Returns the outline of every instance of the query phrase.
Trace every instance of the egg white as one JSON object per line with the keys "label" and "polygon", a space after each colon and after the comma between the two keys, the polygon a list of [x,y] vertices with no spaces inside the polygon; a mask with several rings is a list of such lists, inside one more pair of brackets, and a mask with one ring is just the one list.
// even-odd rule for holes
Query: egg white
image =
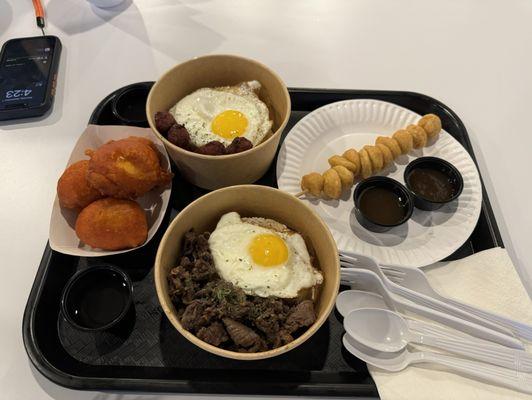
{"label": "egg white", "polygon": [[[238,213],[233,212],[223,215],[215,229],[209,237],[209,245],[214,261],[215,267],[222,278],[243,289],[246,294],[264,297],[295,298],[301,289],[313,287],[323,281],[322,274],[311,265],[310,256],[302,236],[296,233],[290,234],[275,232],[269,229],[242,221]],[[281,265],[265,267],[254,263],[248,251],[248,246],[255,236],[261,234],[275,234],[281,237],[287,246],[289,254],[287,261]]]}
{"label": "egg white", "polygon": [[248,124],[244,134],[240,137],[245,137],[255,146],[260,143],[271,130],[272,122],[269,118],[269,109],[258,97],[254,92],[260,88],[260,83],[256,81],[250,81],[234,87],[206,88],[199,89],[179,101],[170,111],[178,124],[184,125],[190,135],[192,143],[197,146],[201,146],[211,141],[218,140],[226,146],[230,144],[232,140],[226,139],[212,132],[211,125],[214,118],[219,114],[225,111],[230,110],[241,112],[247,120]]}

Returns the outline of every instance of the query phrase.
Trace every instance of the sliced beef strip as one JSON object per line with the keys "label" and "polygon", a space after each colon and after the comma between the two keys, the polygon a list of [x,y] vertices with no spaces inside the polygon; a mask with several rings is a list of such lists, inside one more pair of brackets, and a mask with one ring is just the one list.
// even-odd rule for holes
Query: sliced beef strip
{"label": "sliced beef strip", "polygon": [[275,336],[279,333],[280,327],[279,318],[274,315],[261,315],[253,320],[254,325],[261,331],[269,337]]}
{"label": "sliced beef strip", "polygon": [[199,339],[204,341],[214,346],[218,346],[222,343],[226,342],[229,338],[229,337],[222,323],[218,322],[215,322],[207,327],[203,327],[199,329],[196,335]]}
{"label": "sliced beef strip", "polygon": [[217,273],[215,267],[210,263],[202,259],[197,259],[194,261],[194,265],[191,271],[191,278],[195,281],[207,281],[211,279],[216,278],[218,274]]}
{"label": "sliced beef strip", "polygon": [[175,279],[184,280],[189,274],[189,272],[181,265],[178,266],[171,269],[169,275],[170,279]]}
{"label": "sliced beef strip", "polygon": [[206,252],[210,252],[209,248],[208,241],[210,235],[207,231],[201,234],[196,234],[191,230],[185,233],[183,245],[183,256],[192,256]]}
{"label": "sliced beef strip", "polygon": [[182,300],[180,299],[187,291],[187,280],[190,279],[188,271],[186,271],[181,265],[174,268],[172,268],[168,276],[169,290],[170,297],[174,300]]}
{"label": "sliced beef strip", "polygon": [[213,290],[217,287],[218,283],[218,281],[209,281],[200,289],[195,293],[194,297],[195,299],[208,298],[212,298],[213,296]]}
{"label": "sliced beef strip", "polygon": [[213,296],[219,307],[221,315],[233,319],[240,319],[248,315],[250,306],[246,295],[241,288],[235,286],[229,282],[219,280],[217,285],[213,290]]}
{"label": "sliced beef strip", "polygon": [[180,265],[184,269],[188,271],[190,271],[193,267],[193,263],[191,259],[189,257],[185,256],[181,258],[179,266]]}
{"label": "sliced beef strip", "polygon": [[290,307],[284,304],[284,302],[280,299],[272,298],[268,298],[254,297],[252,301],[253,306],[251,310],[250,309],[249,319],[254,319],[261,316],[265,318],[271,316],[275,316],[279,319],[284,320],[288,314]]}
{"label": "sliced beef strip", "polygon": [[184,256],[192,256],[193,250],[194,252],[195,243],[197,235],[191,230],[187,232],[186,232],[184,236],[182,252]]}
{"label": "sliced beef strip", "polygon": [[241,347],[237,347],[236,350],[237,352],[246,353],[251,353],[267,351],[269,349],[268,348],[265,342],[261,339],[258,341],[251,347],[247,348]]}
{"label": "sliced beef strip", "polygon": [[205,232],[196,236],[195,246],[195,250],[196,254],[201,254],[205,252],[210,252],[210,250],[208,240],[210,236],[209,232]]}
{"label": "sliced beef strip", "polygon": [[287,318],[284,326],[284,330],[290,334],[296,331],[300,328],[304,327],[308,327],[314,323],[316,319],[316,315],[313,302],[310,300],[305,300],[295,306]]}
{"label": "sliced beef strip", "polygon": [[277,335],[288,314],[290,307],[284,304],[282,300],[271,298],[255,298],[253,301],[253,307],[250,313],[249,318],[260,331],[262,331],[271,341],[271,337]]}
{"label": "sliced beef strip", "polygon": [[258,349],[266,347],[264,342],[262,338],[254,331],[250,328],[241,323],[229,318],[224,318],[223,321],[229,335],[235,344],[240,347],[255,352],[251,349]]}
{"label": "sliced beef strip", "polygon": [[200,253],[198,253],[197,258],[197,260],[202,260],[213,265],[214,267],[214,261],[212,255],[210,251],[204,251]]}
{"label": "sliced beef strip", "polygon": [[292,335],[287,332],[283,329],[281,329],[277,334],[268,338],[269,340],[270,348],[276,348],[289,343],[293,341],[294,339]]}
{"label": "sliced beef strip", "polygon": [[246,303],[239,304],[237,303],[226,303],[221,306],[222,314],[232,319],[242,319],[248,314],[249,310],[249,305]]}
{"label": "sliced beef strip", "polygon": [[213,319],[217,318],[218,314],[216,310],[211,301],[205,300],[194,300],[186,307],[184,312],[181,318],[181,323],[185,329],[189,330],[194,332],[201,327],[208,325]]}

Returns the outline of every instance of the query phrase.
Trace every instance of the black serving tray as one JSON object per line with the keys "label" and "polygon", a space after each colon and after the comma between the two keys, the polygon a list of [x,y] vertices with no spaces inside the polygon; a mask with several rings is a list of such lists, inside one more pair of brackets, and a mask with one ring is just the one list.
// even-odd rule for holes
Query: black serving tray
{"label": "black serving tray", "polygon": [[[183,207],[206,192],[185,182],[176,173],[169,208],[158,232],[148,245],[126,254],[97,258],[82,258],[56,253],[47,244],[30,294],[23,318],[23,339],[30,360],[43,375],[60,385],[77,389],[219,393],[234,393],[333,396],[378,396],[377,389],[364,364],[341,348],[341,337],[343,330],[339,315],[333,312],[322,328],[304,344],[288,353],[272,359],[246,362],[226,359],[208,353],[192,345],[177,332],[167,320],[159,306],[153,282],[153,263],[158,244],[168,224]],[[74,330],[59,314],[60,295],[65,283],[76,271],[102,263],[115,265],[127,271],[134,283],[136,321],[129,336],[95,335]],[[444,129],[452,135],[467,149],[474,159],[473,151],[464,125],[453,111],[435,99],[418,93],[390,91],[291,89],[292,111],[284,136],[293,125],[312,110],[329,103],[346,99],[373,98],[398,104],[420,114],[435,113],[441,117]],[[485,190],[483,186],[483,202],[479,221],[471,236],[449,259],[459,259],[479,251],[503,245]],[[94,124],[119,124],[111,112],[111,102],[117,92],[108,96],[97,106],[89,121]],[[275,161],[270,169],[256,184],[276,186]],[[151,86],[153,82],[145,82],[141,85]]]}

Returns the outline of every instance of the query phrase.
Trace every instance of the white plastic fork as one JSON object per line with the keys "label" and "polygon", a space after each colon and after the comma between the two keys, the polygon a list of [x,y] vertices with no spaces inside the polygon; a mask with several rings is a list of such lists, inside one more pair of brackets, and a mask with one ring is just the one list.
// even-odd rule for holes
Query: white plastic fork
{"label": "white plastic fork", "polygon": [[487,328],[483,326],[471,322],[454,316],[447,313],[443,313],[408,300],[396,294],[389,290],[378,275],[367,269],[361,269],[355,268],[347,269],[343,268],[341,272],[341,282],[348,285],[355,284],[358,289],[369,290],[376,292],[382,296],[385,302],[392,310],[407,311],[416,314],[479,338],[505,346],[523,350],[524,348],[523,344],[515,338]]}
{"label": "white plastic fork", "polygon": [[[399,285],[388,278],[381,269],[381,267],[375,259],[354,253],[342,251],[340,254],[340,265],[346,268],[361,268],[369,270],[377,274],[387,288],[394,293],[422,306],[466,320],[503,334],[511,338],[514,342],[518,342],[512,331],[498,324],[459,308],[444,301],[439,300]],[[523,348],[522,343],[518,348]]]}
{"label": "white plastic fork", "polygon": [[449,304],[485,319],[501,325],[509,329],[517,336],[527,340],[532,341],[532,326],[500,315],[495,313],[489,312],[478,308],[449,298],[441,295],[431,286],[424,272],[419,269],[388,265],[381,265],[382,272],[393,282],[401,286],[426,295],[438,300],[443,301]]}
{"label": "white plastic fork", "polygon": [[[477,338],[473,339],[460,336],[452,332],[443,331],[440,327],[422,321],[405,318],[408,322],[409,326],[412,331],[425,335],[432,336],[436,341],[434,342],[437,347],[440,343],[444,345],[446,350],[480,361],[487,362],[517,371],[528,373],[532,373],[532,355],[523,350],[511,349],[486,341]],[[427,345],[431,345],[430,340]]]}

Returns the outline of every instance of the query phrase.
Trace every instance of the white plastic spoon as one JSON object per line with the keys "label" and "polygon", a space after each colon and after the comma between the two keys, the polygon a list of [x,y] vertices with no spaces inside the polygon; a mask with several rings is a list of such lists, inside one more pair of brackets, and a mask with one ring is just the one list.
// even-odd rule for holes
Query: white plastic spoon
{"label": "white plastic spoon", "polygon": [[372,349],[383,352],[395,352],[402,351],[408,344],[413,343],[434,347],[459,355],[511,369],[518,372],[532,372],[532,355],[524,351],[509,349],[501,346],[485,345],[480,342],[474,343],[466,340],[454,339],[438,335],[418,333],[411,329],[409,322],[396,313],[391,311],[378,308],[361,308],[350,311],[344,319],[344,327],[349,335],[359,342]]}
{"label": "white plastic spoon", "polygon": [[389,291],[380,278],[374,272],[363,269],[352,268],[347,271],[342,268],[341,275],[341,281],[346,284],[356,284],[358,288],[367,289],[380,294],[387,304],[391,304],[402,312],[406,311],[411,312],[450,327],[491,342],[498,343],[513,348],[524,349],[524,345],[517,339],[465,320],[419,305]]}
{"label": "white plastic spoon", "polygon": [[[506,364],[525,372],[532,371],[532,354],[521,351],[514,353],[513,349],[467,335],[460,331],[452,330],[436,325],[402,316],[405,320],[410,330],[419,334],[437,337],[438,338],[453,340],[461,344],[469,344],[474,347],[482,346],[484,352],[492,354],[496,354],[506,359]],[[376,308],[384,310],[392,310],[392,307],[386,304],[384,299],[378,294],[361,290],[347,290],[340,293],[337,298],[337,308],[341,315],[345,318],[351,311],[362,308]]]}
{"label": "white plastic spoon", "polygon": [[375,273],[381,280],[388,290],[395,294],[399,295],[415,303],[456,317],[485,327],[491,330],[497,331],[509,337],[515,338],[513,331],[496,323],[463,309],[442,300],[428,296],[424,293],[418,292],[402,286],[389,279],[384,273],[380,265],[374,258],[350,252],[343,252],[339,255],[343,273],[347,273],[352,268],[361,268],[369,270]]}
{"label": "white plastic spoon", "polygon": [[411,352],[406,349],[398,353],[379,352],[369,348],[358,342],[346,333],[342,339],[344,347],[352,354],[366,363],[385,370],[395,372],[400,371],[412,364],[425,363],[433,363],[445,366],[467,376],[471,377],[526,393],[532,393],[532,387],[531,380],[523,374],[504,368],[436,353],[421,351]]}
{"label": "white plastic spoon", "polygon": [[352,310],[362,308],[374,308],[389,309],[381,296],[375,293],[359,290],[346,290],[339,293],[336,300],[336,307],[339,313],[345,318]]}

